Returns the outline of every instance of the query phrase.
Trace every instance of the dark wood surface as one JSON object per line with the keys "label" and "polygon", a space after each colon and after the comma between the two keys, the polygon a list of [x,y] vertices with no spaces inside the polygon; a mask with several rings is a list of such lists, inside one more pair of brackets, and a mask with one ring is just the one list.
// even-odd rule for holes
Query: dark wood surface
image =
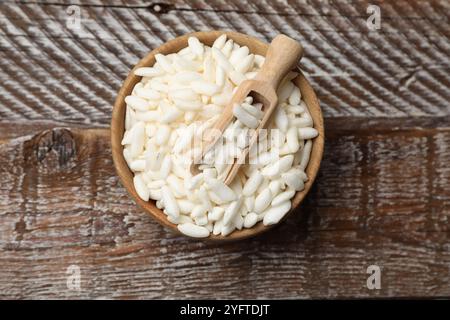
{"label": "dark wood surface", "polygon": [[[0,1],[0,298],[305,298],[382,297],[450,297],[450,88],[450,3],[446,1],[299,1],[167,1],[158,8],[147,1],[81,1],[82,31],[67,28],[69,1]],[[108,128],[115,94],[132,66],[151,49],[176,36],[189,32],[210,29],[227,29],[246,33],[268,41],[281,31],[302,42],[305,50],[302,66],[317,93],[325,116],[326,136],[325,156],[316,183],[297,214],[267,234],[247,241],[224,244],[213,244],[190,240],[171,234],[136,207],[118,181],[112,163]],[[369,31],[366,25],[368,4],[378,4],[381,9],[381,30]],[[66,287],[67,267],[74,264],[81,268],[81,291],[71,291]],[[366,268],[374,264],[381,267],[381,290],[368,290]]]}

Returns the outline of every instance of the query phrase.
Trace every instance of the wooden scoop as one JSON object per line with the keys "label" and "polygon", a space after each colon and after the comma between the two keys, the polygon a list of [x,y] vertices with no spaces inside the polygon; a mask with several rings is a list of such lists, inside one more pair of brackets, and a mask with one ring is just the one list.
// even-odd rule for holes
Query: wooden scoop
{"label": "wooden scoop", "polygon": [[197,165],[208,151],[212,148],[232,121],[234,117],[233,112],[234,105],[242,103],[247,96],[253,96],[253,103],[262,103],[262,110],[264,114],[259,124],[250,140],[248,145],[238,159],[234,162],[225,179],[225,184],[230,184],[233,180],[242,164],[244,164],[250,149],[257,140],[260,129],[265,128],[270,117],[278,104],[277,89],[281,81],[292,68],[297,64],[303,53],[303,48],[298,42],[284,35],[280,34],[273,39],[268,49],[263,66],[256,76],[252,79],[243,81],[238,87],[231,100],[225,108],[222,114],[210,131],[211,134],[206,133],[202,145],[201,157],[195,160],[189,169],[193,175],[199,173]]}

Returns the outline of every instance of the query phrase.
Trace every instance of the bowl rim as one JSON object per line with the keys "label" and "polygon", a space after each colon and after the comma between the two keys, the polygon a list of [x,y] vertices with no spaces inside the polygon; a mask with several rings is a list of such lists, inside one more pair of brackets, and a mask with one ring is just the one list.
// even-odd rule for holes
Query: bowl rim
{"label": "bowl rim", "polygon": [[128,74],[121,86],[114,103],[111,120],[111,148],[114,166],[121,183],[137,205],[159,223],[173,232],[187,238],[208,241],[231,241],[247,239],[264,233],[279,225],[295,212],[310,190],[317,176],[323,155],[325,132],[322,112],[315,92],[298,66],[299,76],[294,81],[296,86],[300,88],[302,95],[302,100],[304,99],[313,120],[314,126],[319,132],[318,136],[314,138],[309,162],[305,170],[308,176],[304,189],[297,192],[291,202],[291,208],[278,223],[266,226],[261,221],[251,228],[233,231],[229,236],[213,235],[203,238],[195,238],[185,235],[178,230],[177,225],[169,222],[163,211],[157,208],[154,200],[144,201],[136,193],[133,182],[133,174],[126,162],[123,155],[123,147],[121,143],[124,131],[125,113],[126,105],[123,99],[131,93],[133,86],[143,78],[134,74],[136,68],[153,66],[155,59],[157,53],[167,54],[180,51],[180,44],[187,46],[188,37],[195,36],[202,42],[207,38],[216,38],[223,34],[240,44],[248,46],[251,50],[255,47],[264,54],[268,47],[268,43],[248,35],[237,32],[221,30],[212,30],[189,33],[175,38],[152,50],[137,63]]}

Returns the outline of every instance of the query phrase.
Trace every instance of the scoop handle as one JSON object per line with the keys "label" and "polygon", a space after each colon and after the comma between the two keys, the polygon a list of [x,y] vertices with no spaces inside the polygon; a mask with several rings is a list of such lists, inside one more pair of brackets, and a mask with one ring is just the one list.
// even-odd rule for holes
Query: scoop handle
{"label": "scoop handle", "polygon": [[285,76],[298,62],[302,56],[303,52],[302,46],[295,40],[283,34],[279,34],[271,42],[265,57],[265,61],[261,69],[255,79],[262,81],[269,82],[276,91],[281,81]]}

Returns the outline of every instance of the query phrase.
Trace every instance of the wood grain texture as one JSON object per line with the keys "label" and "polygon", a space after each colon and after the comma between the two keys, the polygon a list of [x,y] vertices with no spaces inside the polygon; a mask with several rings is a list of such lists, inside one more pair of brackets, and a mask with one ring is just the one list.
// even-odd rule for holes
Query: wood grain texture
{"label": "wood grain texture", "polygon": [[[50,120],[107,125],[115,93],[131,67],[151,49],[174,37],[188,32],[215,29],[227,29],[245,33],[269,41],[280,31],[301,42],[306,50],[302,65],[318,94],[326,117],[391,117],[446,116],[450,115],[449,98],[449,58],[450,53],[448,15],[450,5],[448,1],[395,1],[379,2],[382,14],[382,29],[371,32],[366,25],[368,1],[316,1],[312,3],[304,1],[277,2],[264,0],[247,3],[240,1],[167,1],[157,13],[151,3],[144,1],[120,2],[91,1],[81,1],[81,29],[70,28],[69,5],[64,1],[4,1],[0,3],[0,65],[3,71],[0,80],[6,83],[0,98],[4,105],[0,113],[3,119]],[[33,63],[33,72],[28,66]]]}
{"label": "wood grain texture", "polygon": [[[0,202],[1,267],[0,276],[0,297],[109,298],[248,298],[386,296],[449,296],[449,263],[450,173],[448,166],[450,159],[450,129],[406,130],[393,133],[384,131],[362,131],[357,134],[336,129],[330,133],[321,172],[312,191],[297,213],[284,224],[262,236],[248,241],[228,244],[215,244],[192,241],[168,232],[137,208],[118,181],[111,161],[108,130],[99,129],[85,130],[58,128],[35,135],[14,139],[0,147],[1,174],[3,178]],[[382,289],[375,292],[365,289],[367,265],[378,264],[383,270]],[[66,268],[72,264],[80,265],[82,274],[82,292],[74,292],[66,289]]]}
{"label": "wood grain texture", "polygon": [[[445,0],[419,1],[304,1],[300,0],[278,1],[166,1],[158,6],[148,1],[80,1],[82,30],[67,27],[69,2],[56,0],[0,1],[0,213],[0,298],[229,298],[446,297],[450,296],[450,110],[450,53],[449,2]],[[324,159],[316,183],[297,214],[263,236],[244,242],[219,245],[187,240],[168,232],[137,208],[120,184],[112,166],[108,126],[116,93],[129,70],[153,48],[174,37],[190,31],[225,29],[246,33],[267,41],[280,32],[300,41],[305,49],[302,67],[319,97],[326,121],[327,136]],[[382,269],[382,290],[367,290],[366,267],[377,263]],[[66,286],[66,268],[73,263],[81,267],[81,291],[69,291]],[[369,31],[366,26],[368,4],[377,4],[381,7],[382,27],[377,31]]]}

